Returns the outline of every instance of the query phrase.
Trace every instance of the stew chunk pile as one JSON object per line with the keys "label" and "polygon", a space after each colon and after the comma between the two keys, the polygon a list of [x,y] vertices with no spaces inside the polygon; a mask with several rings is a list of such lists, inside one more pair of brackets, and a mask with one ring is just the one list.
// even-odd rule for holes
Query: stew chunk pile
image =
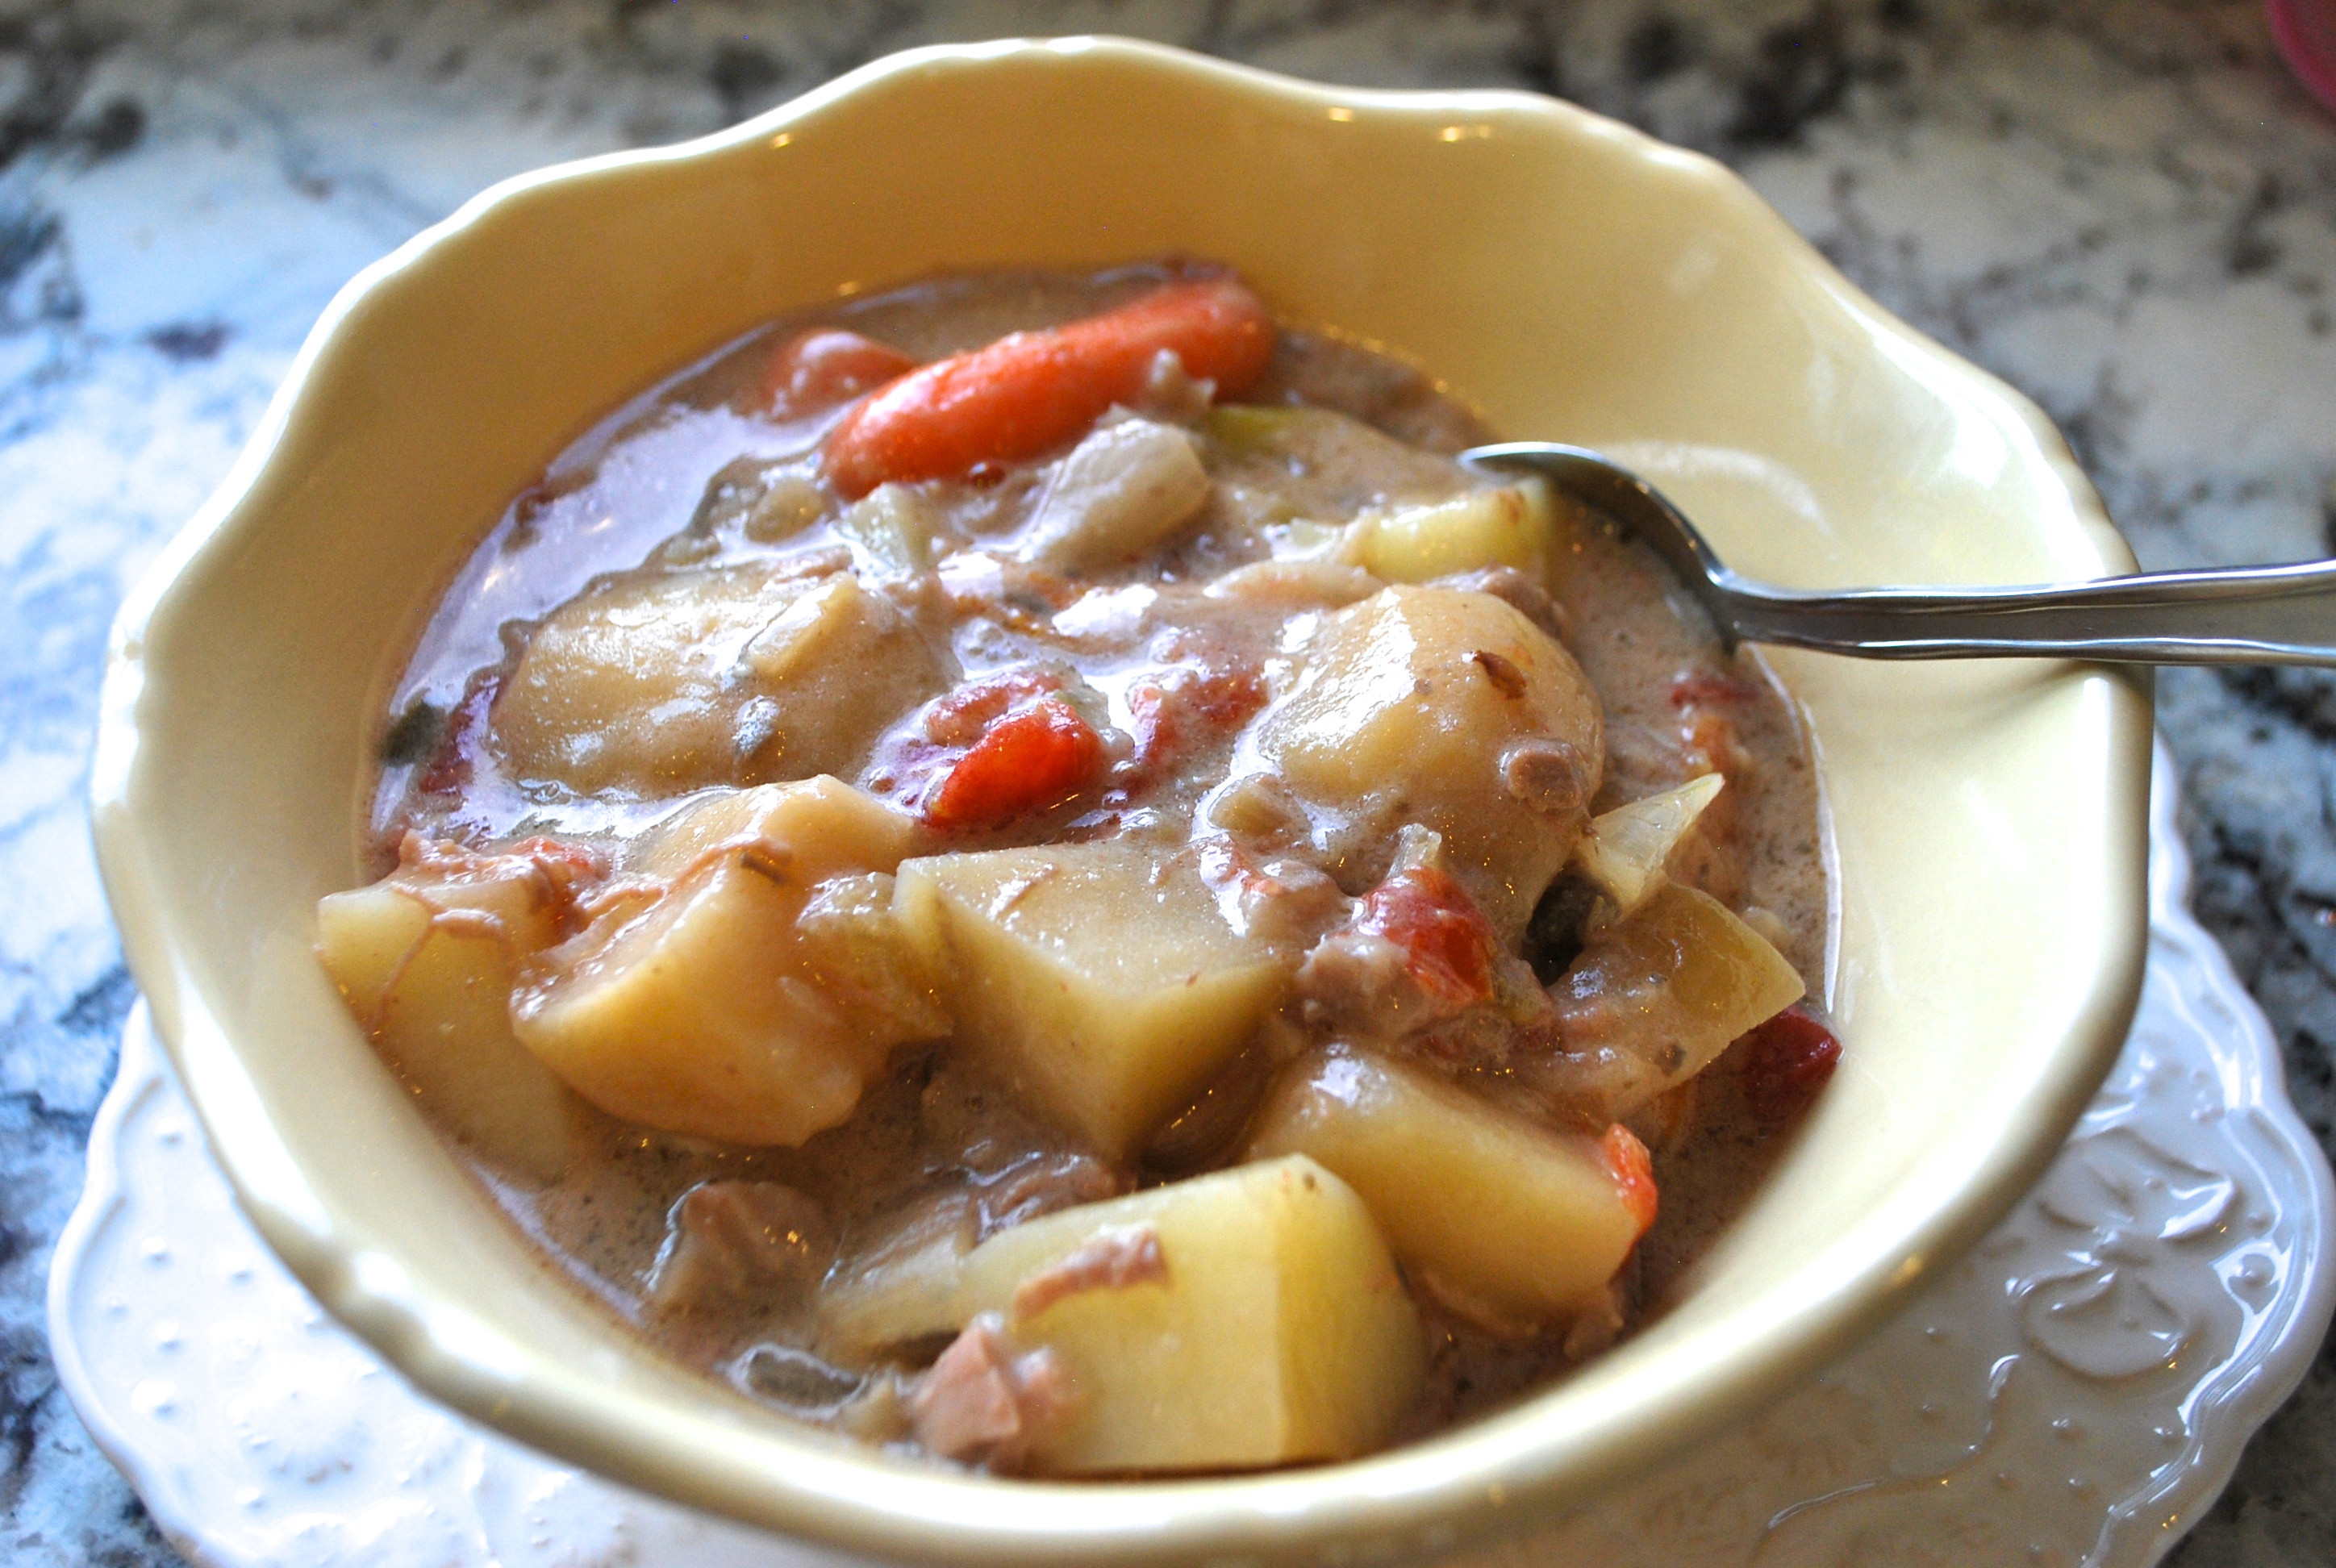
{"label": "stew chunk pile", "polygon": [[1408,366],[1329,336],[1281,328],[1231,274],[1174,263],[1079,278],[1023,273],[940,279],[762,331],[685,371],[603,421],[511,505],[425,631],[390,715],[365,842],[379,879],[321,903],[320,957],[387,1060],[528,1237],[613,1313],[739,1395],[865,1437],[1006,1473],[1082,1475],[1231,1470],[1355,1456],[1509,1398],[1609,1344],[1671,1287],[1825,1078],[1838,1047],[1802,998],[1825,942],[1815,793],[1792,716],[1757,667],[1723,653],[1646,558],[1541,488],[1458,465],[1476,422]]}

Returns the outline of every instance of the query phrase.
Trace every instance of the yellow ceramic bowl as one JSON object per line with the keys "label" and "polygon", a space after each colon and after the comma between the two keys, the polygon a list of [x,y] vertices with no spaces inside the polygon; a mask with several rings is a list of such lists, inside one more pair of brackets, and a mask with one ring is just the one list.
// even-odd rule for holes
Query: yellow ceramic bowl
{"label": "yellow ceramic bowl", "polygon": [[1087,40],[921,51],[881,62],[735,131],[675,149],[590,161],[504,183],[359,277],[329,308],[235,471],[122,611],[105,689],[93,809],[105,875],[133,969],[244,1207],[325,1304],[434,1395],[537,1446],[638,1485],[781,1530],[887,1555],[962,1563],[1299,1560],[1435,1547],[1575,1505],[1815,1367],[1992,1222],[2047,1160],[2114,1057],[2136,998],[2143,956],[2147,684],[2048,662],[1883,667],[1788,654],[1774,661],[1809,716],[1832,815],[1839,911],[1826,990],[1848,1042],[1843,1067],[1779,1176],[1708,1261],[1685,1305],[1572,1379],[1512,1412],[1361,1463],[1248,1478],[1076,1485],[1002,1483],[900,1462],[798,1428],[650,1357],[533,1257],[447,1158],[352,1023],[310,954],[315,900],[357,880],[353,823],[385,690],[436,595],[511,495],[588,423],[629,393],[773,314],[937,269],[1030,262],[1085,267],[1175,250],[1233,261],[1287,318],[1335,325],[1430,365],[1504,432],[1615,450],[1664,485],[1740,568],[1789,585],[2025,581],[2119,573],[2132,562],[2055,433],[2028,402],[1880,312],[1719,166],[1552,101],[1509,93],[1387,93],[1312,87],[1153,47]]}

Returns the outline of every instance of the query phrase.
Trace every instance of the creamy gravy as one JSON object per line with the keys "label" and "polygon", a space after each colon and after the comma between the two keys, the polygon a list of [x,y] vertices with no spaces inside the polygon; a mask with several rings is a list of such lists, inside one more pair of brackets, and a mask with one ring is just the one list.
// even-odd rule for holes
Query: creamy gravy
{"label": "creamy gravy", "polygon": [[[1202,511],[1163,546],[1099,566],[1041,571],[1014,555],[1058,471],[1050,457],[919,485],[931,560],[884,579],[885,609],[934,663],[862,744],[835,742],[833,771],[876,796],[933,813],[930,702],[1002,672],[1058,667],[1099,734],[1158,735],[1166,689],[1192,730],[1156,769],[1120,769],[1066,804],[961,828],[950,850],[1124,840],[1174,853],[1229,808],[1226,779],[1254,761],[1251,716],[1289,691],[1307,638],[1341,609],[1329,525],[1408,497],[1455,494],[1463,482],[1442,456],[1488,436],[1474,414],[1409,366],[1331,336],[1286,329],[1245,407],[1332,409],[1359,424],[1256,440],[1172,375],[1153,389],[1146,416],[1201,433],[1214,486]],[[847,328],[920,363],[1129,304],[1177,275],[1149,266],[1081,278],[1035,273],[941,278],[760,328],[636,398],[583,435],[512,503],[448,589],[393,698],[365,846],[376,872],[389,872],[407,834],[486,850],[553,834],[619,877],[640,863],[639,835],[735,786],[799,775],[745,713],[717,716],[738,737],[729,775],[659,787],[570,747],[564,778],[514,754],[524,662],[583,601],[694,571],[833,571],[881,553],[815,489],[822,446],[847,404],[773,413],[766,387],[775,348],[820,326]],[[656,1283],[675,1277],[685,1197],[708,1182],[774,1183],[809,1201],[824,1270],[952,1225],[976,1243],[1028,1216],[1176,1179],[1230,1159],[1280,1063],[1334,1028],[1290,1004],[1140,1150],[1107,1154],[943,1041],[897,1047],[847,1118],[794,1145],[748,1146],[645,1126],[582,1106],[572,1159],[549,1182],[467,1138],[453,1145],[533,1243],[590,1295],[670,1354],[757,1400],[881,1441],[903,1440],[917,1380],[947,1336],[869,1349],[839,1340],[821,1317],[816,1278],[715,1310],[674,1310]],[[1828,922],[1818,788],[1795,711],[1756,657],[1724,654],[1700,614],[1647,550],[1559,509],[1546,583],[1556,625],[1602,710],[1604,764],[1589,811],[1635,802],[1718,770],[1728,785],[1671,861],[1671,875],[1740,913],[1817,989]],[[1744,1045],[1628,1120],[1650,1150],[1661,1211],[1611,1290],[1611,1311],[1521,1327],[1416,1281],[1429,1371],[1396,1437],[1427,1433],[1542,1385],[1660,1309],[1695,1259],[1754,1195],[1796,1123]],[[1393,848],[1369,841],[1362,808],[1275,832],[1328,872],[1341,908],[1391,874]],[[1553,982],[1581,947],[1588,893],[1567,873],[1514,948]],[[1568,1113],[1511,1085],[1509,1058],[1455,1047],[1438,1064],[1454,1080],[1562,1125]],[[1212,590],[1239,568],[1260,584],[1247,597]],[[1279,589],[1258,574],[1280,558],[1294,579]]]}

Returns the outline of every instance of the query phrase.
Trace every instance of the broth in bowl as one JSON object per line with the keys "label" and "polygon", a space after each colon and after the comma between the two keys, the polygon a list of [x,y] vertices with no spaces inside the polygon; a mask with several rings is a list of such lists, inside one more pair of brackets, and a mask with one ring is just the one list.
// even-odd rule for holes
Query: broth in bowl
{"label": "broth in bowl", "polygon": [[505,1213],[580,1287],[668,1354],[800,1418],[997,1472],[1063,1475],[1230,1471],[1349,1457],[1435,1430],[1545,1384],[1643,1321],[1754,1190],[1839,1053],[1806,989],[1825,955],[1826,901],[1815,775],[1794,713],[1757,664],[1726,651],[1655,559],[1546,491],[1453,461],[1488,432],[1413,366],[1335,336],[1282,326],[1224,269],[1167,262],[1101,273],[951,276],[772,325],[645,393],[570,446],[511,506],[442,601],[392,703],[365,838],[379,880],[323,901],[321,957],[387,1059]]}

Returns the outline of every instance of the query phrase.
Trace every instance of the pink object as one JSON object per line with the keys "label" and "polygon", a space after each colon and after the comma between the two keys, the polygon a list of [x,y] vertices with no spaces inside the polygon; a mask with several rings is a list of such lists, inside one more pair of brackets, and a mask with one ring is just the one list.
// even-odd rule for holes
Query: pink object
{"label": "pink object", "polygon": [[2336,112],[2336,0],[2265,0],[2268,17],[2275,41],[2299,78],[2332,112]]}

